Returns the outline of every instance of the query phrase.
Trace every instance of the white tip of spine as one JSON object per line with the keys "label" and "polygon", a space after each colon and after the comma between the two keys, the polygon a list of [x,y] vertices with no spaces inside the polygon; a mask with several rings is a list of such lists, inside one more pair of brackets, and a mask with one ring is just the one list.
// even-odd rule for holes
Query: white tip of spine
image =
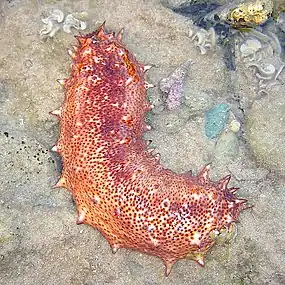
{"label": "white tip of spine", "polygon": [[116,245],[111,245],[113,255],[114,254],[119,250],[119,247]]}
{"label": "white tip of spine", "polygon": [[148,71],[149,70],[154,66],[150,65],[146,65],[142,68],[144,68],[144,72]]}
{"label": "white tip of spine", "polygon": [[155,153],[155,159],[158,163],[160,160],[161,156],[158,152],[156,155]]}
{"label": "white tip of spine", "polygon": [[236,199],[233,201],[237,204],[243,204],[247,202],[247,200],[242,198],[238,198],[240,199]]}
{"label": "white tip of spine", "polygon": [[85,219],[86,213],[87,212],[83,209],[79,212],[78,217],[76,221],[77,226],[78,225],[83,224]]}
{"label": "white tip of spine", "polygon": [[124,28],[123,28],[118,32],[117,37],[117,39],[120,41],[122,41],[123,36],[124,32]]}
{"label": "white tip of spine", "polygon": [[231,175],[227,175],[218,182],[219,184],[219,186],[222,190],[226,190],[227,188],[227,186],[231,178]]}
{"label": "white tip of spine", "polygon": [[146,125],[145,128],[145,129],[149,131],[153,128],[149,125]]}
{"label": "white tip of spine", "polygon": [[198,257],[196,260],[196,261],[200,266],[204,267],[205,265],[204,258],[202,257]]}
{"label": "white tip of spine", "polygon": [[56,145],[52,147],[51,150],[51,151],[56,152],[60,151],[59,150],[58,146]]}
{"label": "white tip of spine", "polygon": [[62,112],[61,109],[60,107],[60,109],[56,109],[56,110],[50,112],[50,114],[54,115],[58,117],[61,117]]}
{"label": "white tip of spine", "polygon": [[71,57],[72,58],[74,59],[76,56],[76,54],[70,49],[68,49],[68,53]]}
{"label": "white tip of spine", "polygon": [[207,164],[201,171],[198,176],[200,177],[198,178],[205,180],[203,181],[208,181],[209,179],[210,164]]}
{"label": "white tip of spine", "polygon": [[150,83],[146,82],[145,83],[145,87],[148,91],[149,88],[152,88],[156,86]]}
{"label": "white tip of spine", "polygon": [[231,194],[235,194],[239,189],[240,188],[233,187],[229,189],[229,191]]}
{"label": "white tip of spine", "polygon": [[57,188],[66,187],[66,179],[63,177],[61,177],[58,181],[53,187],[53,188]]}
{"label": "white tip of spine", "polygon": [[57,79],[57,81],[60,85],[64,85],[66,80],[64,79]]}

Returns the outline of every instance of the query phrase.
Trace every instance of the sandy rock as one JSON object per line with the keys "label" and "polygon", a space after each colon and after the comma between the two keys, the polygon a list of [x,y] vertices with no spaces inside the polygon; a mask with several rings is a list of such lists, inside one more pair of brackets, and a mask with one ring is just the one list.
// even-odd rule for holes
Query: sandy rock
{"label": "sandy rock", "polygon": [[285,108],[284,87],[276,86],[273,92],[267,97],[262,100],[256,101],[247,115],[246,126],[246,134],[249,144],[257,162],[267,167],[275,169],[283,175],[285,175],[285,150],[284,146],[285,136],[284,132],[285,112]]}
{"label": "sandy rock", "polygon": [[156,114],[150,115],[151,125],[154,129],[161,131],[159,132],[170,133],[176,133],[180,131],[186,123],[191,115],[190,110],[185,106],[183,106],[178,109],[171,111],[167,110],[163,110],[160,114]]}

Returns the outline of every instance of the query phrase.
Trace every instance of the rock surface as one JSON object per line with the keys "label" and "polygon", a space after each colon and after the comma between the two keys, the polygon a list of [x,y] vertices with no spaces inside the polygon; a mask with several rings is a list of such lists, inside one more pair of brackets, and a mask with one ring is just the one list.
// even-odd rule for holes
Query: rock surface
{"label": "rock surface", "polygon": [[[284,232],[285,206],[284,178],[279,174],[284,172],[283,144],[284,87],[275,85],[275,91],[263,101],[256,101],[251,110],[245,110],[245,134],[222,135],[214,140],[207,139],[204,133],[204,112],[211,106],[229,100],[236,102],[244,95],[254,91],[254,78],[237,70],[234,74],[229,73],[218,50],[210,55],[201,55],[188,35],[191,24],[182,17],[174,13],[157,0],[145,1],[136,0],[128,1],[111,0],[105,1],[14,1],[1,2],[0,77],[0,161],[1,165],[0,230],[0,283],[5,285],[72,284],[94,285],[99,284],[142,284],[146,285],[171,284],[285,284],[284,260],[285,242]],[[165,279],[162,262],[156,258],[128,250],[120,250],[116,255],[112,254],[108,244],[99,232],[87,226],[75,225],[76,214],[71,195],[68,191],[51,189],[60,174],[60,160],[49,150],[56,141],[58,134],[58,121],[47,113],[57,108],[63,100],[63,91],[55,79],[68,77],[70,60],[66,51],[76,41],[71,34],[59,33],[44,42],[40,40],[39,32],[42,26],[41,20],[45,12],[53,9],[62,9],[66,14],[85,11],[89,14],[88,20],[89,33],[105,20],[108,29],[118,31],[120,27],[125,27],[124,42],[142,63],[155,65],[147,74],[148,82],[156,84],[178,66],[190,58],[193,62],[185,83],[185,93],[192,89],[195,94],[185,95],[186,103],[173,113],[166,112],[158,88],[151,89],[149,95],[156,108],[150,118],[154,129],[145,135],[161,154],[164,165],[176,171],[186,171],[190,169],[196,172],[206,163],[213,161],[212,178],[218,179],[231,172],[233,178],[230,185],[240,187],[240,195],[246,198],[255,206],[242,213],[236,239],[216,245],[207,257],[205,269],[188,260],[182,260],[176,264],[169,277]],[[191,97],[198,99],[199,107],[193,107],[189,101]],[[166,119],[172,122],[172,129],[167,128]],[[231,160],[223,158],[230,155]]]}
{"label": "rock surface", "polygon": [[285,104],[284,91],[281,93],[279,88],[271,92],[269,96],[254,103],[248,115],[246,126],[246,132],[248,140],[258,163],[274,169],[284,176],[285,176],[285,148],[283,147],[285,139]]}

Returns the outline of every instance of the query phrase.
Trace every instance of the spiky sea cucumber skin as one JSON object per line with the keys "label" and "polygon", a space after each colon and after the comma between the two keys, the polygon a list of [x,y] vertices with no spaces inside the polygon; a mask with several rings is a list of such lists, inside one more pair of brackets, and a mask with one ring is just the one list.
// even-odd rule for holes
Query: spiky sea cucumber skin
{"label": "spiky sea cucumber skin", "polygon": [[165,263],[167,276],[176,260],[187,257],[197,261],[200,265],[204,265],[204,257],[215,242],[215,235],[236,221],[246,200],[236,198],[235,194],[236,188],[227,188],[230,175],[215,183],[209,179],[209,166],[205,166],[198,176],[194,176],[190,173],[176,174],[161,165],[157,156],[151,154],[142,138],[143,133],[147,128],[145,122],[145,114],[152,108],[146,98],[147,83],[144,78],[144,68],[124,46],[121,41],[122,34],[107,33],[103,24],[94,33],[77,37],[78,44],[70,54],[73,60],[71,77],[62,81],[65,88],[65,100],[63,105],[53,113],[60,118],[60,136],[57,144],[53,149],[61,155],[63,163],[62,175],[55,187],[64,187],[71,191],[78,213],[77,224],[88,224],[99,230],[109,242],[114,251],[120,248],[129,248],[160,257]]}

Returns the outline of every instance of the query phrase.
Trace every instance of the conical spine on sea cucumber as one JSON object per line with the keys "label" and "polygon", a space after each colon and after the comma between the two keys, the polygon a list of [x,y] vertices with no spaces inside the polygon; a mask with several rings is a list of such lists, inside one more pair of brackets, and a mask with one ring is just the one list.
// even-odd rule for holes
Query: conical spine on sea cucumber
{"label": "conical spine on sea cucumber", "polygon": [[58,152],[62,156],[63,168],[61,177],[55,187],[65,187],[72,193],[78,212],[77,224],[88,224],[99,230],[109,242],[114,252],[121,248],[129,248],[160,257],[164,262],[167,276],[176,261],[187,256],[203,266],[205,255],[215,243],[215,237],[222,229],[227,229],[237,220],[246,200],[235,197],[236,188],[228,188],[230,178],[229,174],[218,182],[210,181],[209,176],[210,165],[206,165],[196,177],[190,171],[183,174],[177,174],[163,167],[159,162],[159,157],[147,149],[147,144],[142,138],[143,132],[148,129],[145,120],[145,115],[152,107],[146,97],[146,90],[152,86],[144,80],[145,72],[151,67],[140,64],[121,42],[122,31],[118,34],[105,32],[104,23],[94,33],[77,36],[78,44],[69,52],[72,58],[71,77],[60,82],[65,87],[65,100],[62,106],[52,113],[60,118],[60,134],[57,144],[52,150]]}

